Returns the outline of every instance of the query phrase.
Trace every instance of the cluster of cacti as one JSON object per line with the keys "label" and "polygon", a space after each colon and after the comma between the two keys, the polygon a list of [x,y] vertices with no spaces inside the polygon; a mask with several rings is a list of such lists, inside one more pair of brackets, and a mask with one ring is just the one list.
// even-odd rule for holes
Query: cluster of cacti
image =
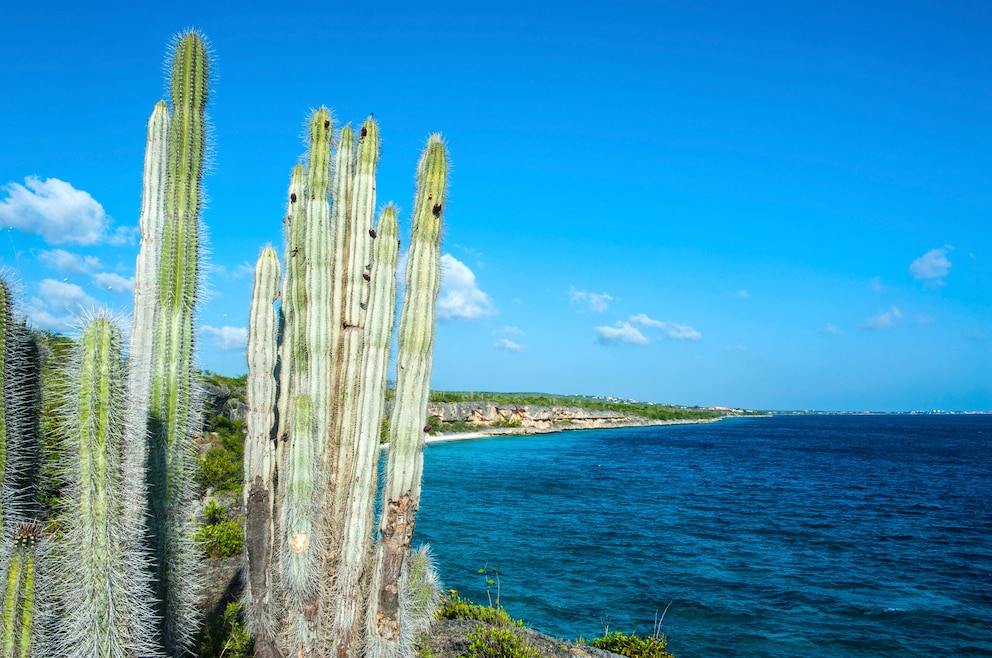
{"label": "cluster of cacti", "polygon": [[[149,122],[141,222],[142,240],[135,281],[135,309],[129,359],[126,363],[118,321],[103,313],[86,320],[72,362],[62,367],[65,394],[58,407],[64,490],[54,517],[41,520],[39,507],[31,505],[38,473],[39,359],[26,327],[13,322],[8,287],[0,284],[2,306],[0,334],[4,394],[0,420],[5,439],[0,443],[0,476],[4,492],[0,504],[4,534],[2,569],[4,574],[2,656],[52,655],[104,657],[186,655],[196,626],[194,607],[197,583],[193,569],[196,554],[190,530],[194,515],[192,479],[195,466],[192,439],[198,418],[197,372],[193,367],[193,309],[198,271],[198,227],[205,138],[204,116],[207,88],[207,50],[200,34],[189,31],[176,39],[172,76],[172,108],[160,101]],[[50,579],[39,588],[38,577]]]}
{"label": "cluster of cacti", "polygon": [[374,225],[375,173],[379,155],[378,127],[371,117],[364,122],[357,138],[348,124],[340,130],[332,158],[333,125],[329,112],[321,107],[310,116],[308,166],[296,165],[290,179],[286,225],[285,275],[279,287],[280,269],[275,251],[268,247],[258,260],[249,329],[248,432],[245,454],[245,483],[247,576],[245,599],[258,656],[409,656],[414,631],[428,621],[439,592],[427,553],[410,550],[419,496],[435,309],[440,280],[440,228],[446,185],[446,149],[438,136],[431,136],[419,163],[398,346],[396,400],[391,421],[381,522],[375,531],[374,512],[378,480],[379,434],[385,411],[387,372],[395,316],[399,244],[396,208],[387,204]]}
{"label": "cluster of cacti", "polygon": [[[383,423],[396,301],[399,242],[396,209],[387,204],[374,227],[375,176],[379,153],[378,127],[370,116],[356,136],[348,125],[338,131],[336,152],[331,115],[322,107],[311,115],[308,164],[294,167],[290,181],[284,269],[274,249],[265,248],[257,264],[249,327],[248,434],[245,452],[246,604],[258,656],[362,656],[395,658],[411,654],[413,631],[428,622],[440,593],[427,551],[410,549],[420,489],[435,306],[440,280],[440,226],[446,187],[446,149],[438,136],[431,136],[419,164],[397,358],[397,383],[379,528],[375,528],[380,428]],[[2,609],[0,656],[189,656],[196,591],[192,438],[199,420],[198,374],[193,365],[193,308],[196,299],[208,57],[201,35],[189,31],[176,40],[172,72],[172,103],[158,102],[149,120],[130,350],[126,359],[117,318],[97,313],[85,321],[73,359],[62,367],[65,393],[58,407],[61,501],[51,517],[38,505],[40,382],[40,349],[25,324],[14,321],[8,284],[0,280],[0,486]]]}

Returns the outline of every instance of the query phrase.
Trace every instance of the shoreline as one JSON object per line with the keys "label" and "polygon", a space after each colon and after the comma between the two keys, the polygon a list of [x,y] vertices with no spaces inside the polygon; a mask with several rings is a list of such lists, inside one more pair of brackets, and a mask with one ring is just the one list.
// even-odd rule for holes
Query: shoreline
{"label": "shoreline", "polygon": [[579,423],[572,423],[549,427],[498,427],[494,428],[482,426],[477,430],[466,432],[443,433],[426,437],[425,444],[452,442],[504,436],[547,434],[578,430],[609,429],[632,427],[648,427],[674,425],[701,424],[717,422],[726,418],[735,416],[722,416],[715,418],[685,419],[664,420],[626,421],[590,426]]}

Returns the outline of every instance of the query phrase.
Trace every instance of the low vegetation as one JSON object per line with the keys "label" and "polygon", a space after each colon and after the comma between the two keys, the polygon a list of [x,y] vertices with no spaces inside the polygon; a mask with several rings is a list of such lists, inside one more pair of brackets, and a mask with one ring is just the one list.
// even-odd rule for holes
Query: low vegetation
{"label": "low vegetation", "polygon": [[[610,411],[639,416],[653,420],[685,420],[718,418],[727,415],[730,410],[706,408],[695,406],[691,407],[593,396],[569,395],[557,395],[537,393],[515,393],[431,391],[430,402],[438,403],[484,402],[504,406],[571,406],[600,411]],[[445,423],[445,430],[449,431],[450,423]]]}

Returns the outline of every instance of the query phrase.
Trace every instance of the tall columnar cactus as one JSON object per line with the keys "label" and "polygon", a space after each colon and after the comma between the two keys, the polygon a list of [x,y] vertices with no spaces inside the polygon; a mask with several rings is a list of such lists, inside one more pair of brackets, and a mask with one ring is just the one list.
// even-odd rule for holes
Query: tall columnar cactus
{"label": "tall columnar cactus", "polygon": [[63,517],[66,547],[60,551],[60,600],[59,621],[62,626],[60,654],[66,656],[119,656],[148,655],[155,652],[145,627],[150,614],[147,590],[130,581],[127,564],[130,529],[123,525],[123,444],[125,419],[124,370],[121,354],[121,333],[110,318],[98,316],[86,325],[79,341],[77,362],[70,371],[70,398],[67,402],[68,434],[65,440],[73,459],[68,475],[69,486]]}
{"label": "tall columnar cactus", "polygon": [[196,552],[192,537],[193,501],[192,477],[195,469],[191,438],[198,416],[196,387],[199,373],[193,368],[193,319],[199,265],[199,221],[205,140],[205,108],[207,100],[208,52],[200,34],[188,31],[176,43],[172,73],[172,113],[168,136],[167,180],[165,200],[166,220],[163,229],[158,281],[158,317],[156,322],[155,359],[150,398],[151,438],[148,455],[151,523],[157,599],[160,603],[161,637],[167,654],[183,654],[195,630],[195,600],[198,584],[195,575]]}
{"label": "tall columnar cactus", "polygon": [[[409,654],[414,624],[423,623],[437,599],[438,587],[426,553],[411,554],[410,546],[419,490],[435,304],[440,277],[440,223],[445,191],[446,150],[437,135],[431,138],[420,163],[404,310],[401,325],[399,411],[394,412],[390,451],[390,487],[382,494],[388,505],[377,549],[373,546],[379,436],[385,407],[387,369],[396,308],[396,273],[399,245],[396,209],[388,204],[373,228],[379,127],[370,119],[363,124],[356,149],[351,127],[341,128],[331,182],[330,215],[326,214],[326,140],[323,108],[311,120],[311,145],[306,189],[300,191],[300,167],[294,170],[288,217],[286,267],[281,306],[278,419],[271,450],[277,451],[278,494],[275,500],[280,578],[270,581],[269,600],[283,603],[281,618],[268,617],[252,583],[262,582],[265,557],[254,561],[249,553],[249,619],[276,620],[280,629],[266,633],[278,645],[263,655],[349,656]],[[260,326],[273,309],[258,289],[250,326]],[[253,538],[250,528],[246,546],[264,545],[264,528]],[[246,457],[246,471],[255,483],[267,479],[251,470],[253,457]],[[318,581],[311,580],[311,565],[323,566]],[[269,366],[261,365],[257,375],[268,378]]]}
{"label": "tall columnar cactus", "polygon": [[36,483],[40,464],[38,418],[34,411],[40,404],[40,357],[38,343],[25,325],[14,318],[11,290],[6,281],[0,279],[0,372],[2,376],[2,389],[0,393],[0,526],[9,532],[20,523],[31,518],[36,511],[35,506]]}

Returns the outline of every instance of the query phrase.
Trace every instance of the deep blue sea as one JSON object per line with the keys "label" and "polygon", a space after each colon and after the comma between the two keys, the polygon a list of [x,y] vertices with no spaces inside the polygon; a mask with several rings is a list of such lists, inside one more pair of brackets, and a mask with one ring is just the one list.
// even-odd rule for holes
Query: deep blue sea
{"label": "deep blue sea", "polygon": [[477,602],[488,602],[482,567],[499,568],[501,605],[534,628],[562,638],[594,637],[609,629],[650,634],[656,618],[670,603],[661,628],[678,658],[721,656],[776,657],[815,656],[992,656],[992,415],[833,415],[732,419],[710,424],[586,431],[432,444],[426,450],[423,494],[415,541],[431,543],[445,586]]}

